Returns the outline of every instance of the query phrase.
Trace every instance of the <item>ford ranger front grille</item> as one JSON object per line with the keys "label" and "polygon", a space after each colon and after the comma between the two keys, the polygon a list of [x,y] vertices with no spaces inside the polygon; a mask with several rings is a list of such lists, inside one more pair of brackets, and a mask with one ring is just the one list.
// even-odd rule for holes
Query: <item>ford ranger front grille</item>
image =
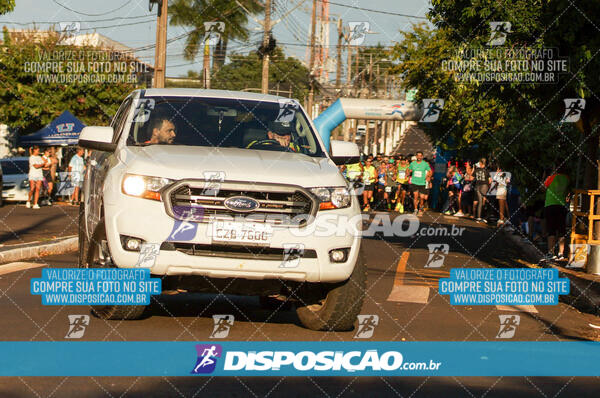
{"label": "ford ranger front grille", "polygon": [[219,219],[233,219],[241,217],[250,222],[265,222],[277,225],[302,226],[308,223],[318,209],[318,203],[315,197],[302,187],[290,185],[244,182],[217,182],[202,180],[181,180],[167,187],[161,193],[167,213],[172,217],[179,220],[187,220],[195,222],[208,222]]}

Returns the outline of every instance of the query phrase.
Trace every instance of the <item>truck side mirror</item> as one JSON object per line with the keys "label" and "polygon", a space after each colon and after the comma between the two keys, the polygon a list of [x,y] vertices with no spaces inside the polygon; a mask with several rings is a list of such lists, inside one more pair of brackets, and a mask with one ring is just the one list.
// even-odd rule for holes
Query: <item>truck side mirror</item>
{"label": "truck side mirror", "polygon": [[336,165],[340,165],[358,163],[360,160],[360,155],[358,146],[355,143],[337,140],[332,140],[330,144],[330,150],[332,159]]}
{"label": "truck side mirror", "polygon": [[78,145],[84,148],[108,152],[113,152],[116,148],[116,144],[112,142],[114,133],[113,127],[93,126],[87,126],[80,133]]}

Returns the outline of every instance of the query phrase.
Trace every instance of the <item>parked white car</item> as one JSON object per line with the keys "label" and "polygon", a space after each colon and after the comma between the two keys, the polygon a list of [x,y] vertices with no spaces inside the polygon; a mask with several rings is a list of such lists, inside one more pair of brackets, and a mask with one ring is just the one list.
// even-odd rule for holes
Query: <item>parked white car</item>
{"label": "parked white car", "polygon": [[[252,93],[193,89],[151,89],[135,91],[125,99],[109,127],[85,127],[80,135],[79,146],[95,150],[88,161],[83,189],[85,199],[80,211],[80,267],[149,267],[153,275],[162,276],[163,290],[258,295],[264,305],[275,299],[294,302],[298,316],[306,327],[317,330],[350,330],[363,303],[366,276],[365,264],[359,257],[361,236],[348,232],[320,238],[311,232],[310,226],[324,216],[338,215],[341,224],[360,214],[359,206],[335,164],[358,161],[358,147],[352,143],[332,141],[332,155],[328,155],[316,130],[297,101],[285,98]],[[95,306],[94,313],[104,319],[134,319],[142,316],[143,306]]]}
{"label": "parked white car", "polygon": [[3,180],[2,189],[2,197],[3,201],[12,202],[25,202],[28,200],[29,186],[28,176],[29,166],[29,162],[27,157],[0,158],[0,163],[2,170]]}

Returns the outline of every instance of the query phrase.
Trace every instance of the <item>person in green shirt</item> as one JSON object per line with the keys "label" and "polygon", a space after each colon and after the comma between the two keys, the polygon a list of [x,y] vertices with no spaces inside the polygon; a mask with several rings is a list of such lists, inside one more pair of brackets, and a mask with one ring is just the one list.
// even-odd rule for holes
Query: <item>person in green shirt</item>
{"label": "person in green shirt", "polygon": [[[569,177],[563,173],[562,167],[558,167],[556,172],[547,177],[544,183],[546,191],[545,199],[544,216],[546,223],[548,249],[548,253],[545,257],[546,260],[564,260],[565,233],[566,233],[567,198],[569,183]],[[558,239],[558,253],[554,253]]]}
{"label": "person in green shirt", "polygon": [[363,211],[370,211],[370,201],[373,196],[374,186],[375,180],[376,182],[377,173],[375,168],[372,164],[372,159],[366,158],[365,164],[363,168],[362,179],[364,184],[363,199]]}
{"label": "person in green shirt", "polygon": [[410,178],[410,189],[413,193],[414,209],[414,214],[423,215],[424,203],[428,195],[427,187],[426,186],[431,177],[432,173],[431,169],[428,163],[423,160],[423,153],[420,151],[416,153],[417,159],[409,164],[408,170]]}
{"label": "person in green shirt", "polygon": [[409,182],[408,174],[408,170],[409,164],[408,160],[405,156],[401,156],[399,162],[397,166],[397,181],[399,185],[397,192],[397,200],[396,211],[403,213],[406,194],[409,189],[408,180]]}

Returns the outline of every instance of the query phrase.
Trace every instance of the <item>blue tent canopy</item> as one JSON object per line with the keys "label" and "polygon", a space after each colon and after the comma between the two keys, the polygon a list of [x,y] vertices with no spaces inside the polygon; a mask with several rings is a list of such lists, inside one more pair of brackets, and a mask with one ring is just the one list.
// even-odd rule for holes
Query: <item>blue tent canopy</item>
{"label": "blue tent canopy", "polygon": [[85,126],[83,123],[67,110],[42,129],[34,133],[20,137],[20,146],[26,147],[36,145],[48,146],[75,145],[78,143],[78,138],[81,131]]}

